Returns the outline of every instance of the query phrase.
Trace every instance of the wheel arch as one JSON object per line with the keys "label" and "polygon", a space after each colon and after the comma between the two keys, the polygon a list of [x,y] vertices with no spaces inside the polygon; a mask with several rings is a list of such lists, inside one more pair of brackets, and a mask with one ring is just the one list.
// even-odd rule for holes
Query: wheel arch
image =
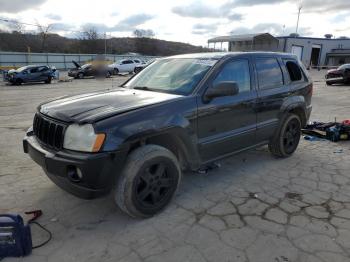
{"label": "wheel arch", "polygon": [[307,114],[305,98],[302,96],[295,96],[297,97],[292,97],[292,98],[285,101],[281,108],[280,117],[278,118],[282,119],[285,114],[292,113],[297,115],[300,119],[302,127],[306,126],[307,122]]}
{"label": "wheel arch", "polygon": [[138,147],[149,144],[153,144],[161,146],[169,150],[176,156],[179,161],[180,165],[182,169],[189,169],[193,170],[197,169],[200,165],[200,161],[198,153],[190,137],[179,127],[171,128],[157,132],[151,132],[151,131],[134,135],[126,140],[126,142],[128,145],[128,154],[129,154]]}

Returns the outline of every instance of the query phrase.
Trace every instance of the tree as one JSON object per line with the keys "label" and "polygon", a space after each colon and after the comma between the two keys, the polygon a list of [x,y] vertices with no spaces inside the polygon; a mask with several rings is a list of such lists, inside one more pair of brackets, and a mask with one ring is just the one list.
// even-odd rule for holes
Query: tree
{"label": "tree", "polygon": [[43,52],[45,51],[45,47],[48,36],[49,38],[50,31],[52,28],[52,24],[44,25],[42,25],[37,22],[36,25],[38,29],[39,33],[37,34],[40,36],[41,42],[41,52]]}
{"label": "tree", "polygon": [[101,39],[101,35],[100,35],[95,27],[84,27],[82,32],[79,38],[78,47],[79,51],[85,53],[102,53],[104,48],[103,42]]}
{"label": "tree", "polygon": [[151,38],[155,36],[155,34],[153,30],[149,29],[145,30],[146,29],[136,29],[133,31],[133,35],[138,38]]}

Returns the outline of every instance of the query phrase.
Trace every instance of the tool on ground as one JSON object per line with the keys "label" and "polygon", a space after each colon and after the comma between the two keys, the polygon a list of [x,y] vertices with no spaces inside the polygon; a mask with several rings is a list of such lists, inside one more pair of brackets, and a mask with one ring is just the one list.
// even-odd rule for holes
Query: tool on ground
{"label": "tool on ground", "polygon": [[[33,210],[35,211],[25,212],[25,214],[34,216],[29,220],[27,225],[24,224],[23,219],[20,215],[16,214],[0,214],[0,260],[5,257],[17,257],[26,256],[32,253],[32,249],[40,247],[44,245],[50,241],[52,237],[51,232],[34,220],[38,219],[42,214],[42,210]],[[39,245],[33,246],[32,241],[30,224],[35,224],[48,233],[48,239]]]}

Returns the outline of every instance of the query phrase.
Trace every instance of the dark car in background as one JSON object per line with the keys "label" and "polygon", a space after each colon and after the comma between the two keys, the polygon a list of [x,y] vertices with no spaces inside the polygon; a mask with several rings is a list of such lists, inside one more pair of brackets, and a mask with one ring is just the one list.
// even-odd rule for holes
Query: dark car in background
{"label": "dark car in background", "polygon": [[325,75],[327,85],[338,84],[349,84],[350,82],[350,64],[345,64],[335,69],[328,70],[326,76]]}
{"label": "dark car in background", "polygon": [[5,73],[4,77],[5,81],[7,81],[13,84],[19,85],[23,83],[36,82],[44,82],[48,84],[51,83],[52,79],[54,78],[56,69],[50,67],[46,65],[30,65],[22,67],[21,67],[17,69],[12,69]]}
{"label": "dark car in background", "polygon": [[112,69],[108,68],[108,66],[104,64],[95,64],[89,63],[82,65],[81,65],[75,61],[71,61],[75,66],[75,68],[69,70],[68,72],[68,76],[79,79],[81,79],[85,77],[104,77],[109,78],[112,74]]}
{"label": "dark car in background", "polygon": [[235,53],[227,53],[221,52],[183,55],[159,59],[134,76],[117,89],[62,98],[42,104],[37,108],[32,127],[28,131],[23,141],[24,152],[28,153],[34,161],[40,165],[52,181],[70,193],[83,198],[95,198],[111,192],[117,205],[126,213],[134,217],[149,217],[161,211],[172,199],[178,187],[184,170],[196,171],[217,160],[245,150],[267,145],[274,156],[282,158],[291,156],[297,148],[301,134],[301,128],[307,124],[312,108],[311,103],[313,84],[305,68],[294,55],[267,52]]}

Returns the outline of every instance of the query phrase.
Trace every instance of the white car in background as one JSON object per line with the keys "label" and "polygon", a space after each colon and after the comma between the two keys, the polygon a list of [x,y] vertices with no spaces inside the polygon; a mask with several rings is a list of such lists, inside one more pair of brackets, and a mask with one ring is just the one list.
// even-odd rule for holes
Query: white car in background
{"label": "white car in background", "polygon": [[135,69],[135,67],[137,67],[145,63],[139,59],[124,59],[119,62],[111,64],[108,66],[113,69],[112,70],[113,74],[126,73],[133,73]]}

